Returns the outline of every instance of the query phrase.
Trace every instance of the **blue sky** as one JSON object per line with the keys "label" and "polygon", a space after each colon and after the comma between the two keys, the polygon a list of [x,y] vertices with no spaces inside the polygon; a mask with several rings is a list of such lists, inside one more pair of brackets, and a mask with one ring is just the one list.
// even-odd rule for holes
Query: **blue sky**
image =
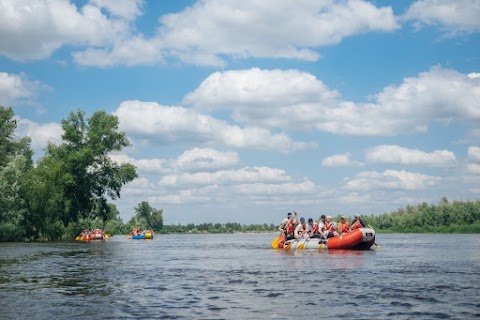
{"label": "blue sky", "polygon": [[119,162],[129,162],[137,166],[139,177],[124,187],[121,199],[114,201],[125,221],[134,215],[134,207],[143,200],[164,211],[165,223],[239,222],[244,223],[278,223],[287,212],[295,210],[302,216],[317,218],[322,214],[379,214],[420,202],[436,203],[444,196],[451,200],[479,200],[480,193],[480,0],[368,1],[225,1],[43,0],[0,0],[0,105],[13,107],[18,119],[18,136],[30,135],[37,159],[48,142],[59,143],[61,134],[60,122],[72,111],[83,110],[89,115],[101,108],[119,117],[121,130],[125,132],[133,145],[112,157]]}

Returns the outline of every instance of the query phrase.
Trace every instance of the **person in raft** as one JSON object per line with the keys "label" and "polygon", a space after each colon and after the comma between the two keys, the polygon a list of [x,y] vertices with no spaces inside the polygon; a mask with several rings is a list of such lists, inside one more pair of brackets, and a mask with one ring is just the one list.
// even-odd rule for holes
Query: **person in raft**
{"label": "person in raft", "polygon": [[331,216],[326,216],[325,223],[323,230],[324,235],[326,238],[330,238],[335,236],[339,236],[338,232],[336,230],[336,225]]}
{"label": "person in raft", "polygon": [[307,226],[304,218],[302,217],[300,220],[300,224],[297,225],[295,229],[294,234],[295,239],[299,240],[302,239],[308,239]]}
{"label": "person in raft", "polygon": [[321,238],[325,239],[327,238],[324,233],[324,229],[325,225],[326,216],[322,214],[318,223],[318,227],[319,233]]}
{"label": "person in raft", "polygon": [[[291,212],[288,212],[287,217],[283,219],[279,227],[279,231],[283,232],[285,235],[286,240],[294,239],[294,235],[295,227],[296,227],[295,220]],[[296,212],[295,215],[296,217]]]}
{"label": "person in raft", "polygon": [[319,232],[319,227],[317,222],[314,222],[312,218],[309,218],[308,221],[307,228],[307,232],[309,236],[309,238],[320,238],[321,236]]}
{"label": "person in raft", "polygon": [[350,227],[349,223],[346,219],[344,215],[342,215],[340,221],[339,223],[338,221],[337,228],[340,235],[349,233],[350,231]]}
{"label": "person in raft", "polygon": [[350,230],[354,230],[359,228],[363,228],[365,227],[365,223],[364,222],[361,218],[359,214],[356,214],[354,219],[351,224],[350,229]]}

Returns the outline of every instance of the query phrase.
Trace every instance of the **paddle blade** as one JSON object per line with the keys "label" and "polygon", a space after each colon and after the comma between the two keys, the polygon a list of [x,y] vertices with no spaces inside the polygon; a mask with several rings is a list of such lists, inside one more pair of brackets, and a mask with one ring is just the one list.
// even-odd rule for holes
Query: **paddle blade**
{"label": "paddle blade", "polygon": [[281,240],[280,237],[281,236],[277,237],[273,240],[271,244],[274,249],[278,248],[278,244],[279,244]]}

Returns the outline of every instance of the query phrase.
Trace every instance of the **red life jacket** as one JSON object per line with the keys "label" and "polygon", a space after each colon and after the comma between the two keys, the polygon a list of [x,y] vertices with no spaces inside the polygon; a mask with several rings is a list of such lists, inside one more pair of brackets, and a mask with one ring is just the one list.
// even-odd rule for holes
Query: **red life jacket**
{"label": "red life jacket", "polygon": [[334,232],[335,230],[333,222],[329,224],[325,224],[324,229],[324,231],[327,231]]}
{"label": "red life jacket", "polygon": [[293,220],[291,220],[287,225],[287,226],[286,230],[287,234],[293,234],[294,232],[294,227]]}
{"label": "red life jacket", "polygon": [[316,235],[318,233],[319,229],[318,224],[314,223],[312,226],[311,235]]}
{"label": "red life jacket", "polygon": [[360,222],[358,221],[356,221],[352,226],[352,230],[358,229],[363,227],[362,226]]}

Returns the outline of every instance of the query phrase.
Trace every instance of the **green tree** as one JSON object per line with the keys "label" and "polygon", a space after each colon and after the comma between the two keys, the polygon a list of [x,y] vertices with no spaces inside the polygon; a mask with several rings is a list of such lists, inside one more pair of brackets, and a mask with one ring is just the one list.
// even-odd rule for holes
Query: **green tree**
{"label": "green tree", "polygon": [[163,209],[156,209],[150,206],[149,202],[144,201],[139,203],[135,210],[135,217],[136,221],[145,223],[145,226],[147,229],[160,230],[163,228]]}
{"label": "green tree", "polygon": [[0,105],[0,241],[12,241],[21,239],[27,237],[25,222],[25,218],[27,214],[27,204],[25,200],[28,173],[32,170],[33,166],[32,157],[32,152],[30,146],[30,139],[26,137],[20,139],[15,136],[15,132],[17,125],[12,108],[6,108]]}
{"label": "green tree", "polygon": [[112,161],[109,155],[112,151],[119,151],[130,144],[124,133],[118,131],[118,118],[103,111],[96,111],[90,119],[85,119],[85,112],[79,111],[70,113],[69,117],[62,121],[63,135],[62,134],[63,143],[58,146],[49,145],[45,157],[51,159],[55,165],[59,165],[61,170],[60,174],[54,177],[54,181],[49,182],[61,185],[62,196],[61,203],[62,210],[60,219],[66,227],[70,221],[77,221],[79,217],[100,216],[105,222],[110,215],[107,198],[115,199],[120,197],[120,193],[122,186],[137,177],[135,167],[130,164],[118,164]]}

